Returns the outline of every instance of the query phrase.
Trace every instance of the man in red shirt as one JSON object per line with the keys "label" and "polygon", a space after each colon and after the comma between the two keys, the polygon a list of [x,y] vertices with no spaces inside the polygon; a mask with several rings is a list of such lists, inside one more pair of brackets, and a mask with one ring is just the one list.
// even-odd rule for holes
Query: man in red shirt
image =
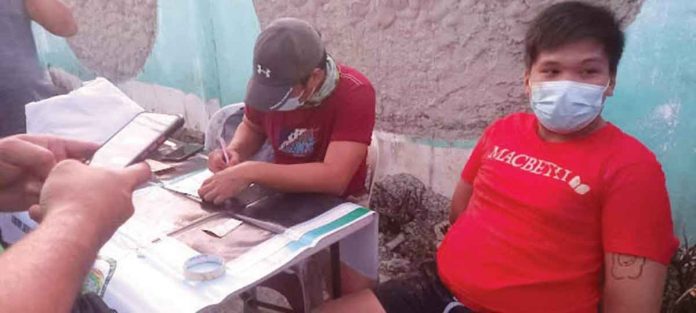
{"label": "man in red shirt", "polygon": [[526,73],[524,82],[534,114],[514,114],[492,124],[484,133],[467,162],[453,196],[450,219],[453,225],[437,251],[437,270],[404,280],[388,282],[373,291],[365,291],[326,305],[325,312],[595,312],[659,312],[668,264],[678,244],[673,232],[669,200],[661,167],[653,154],[638,141],[601,117],[605,98],[612,95],[616,82],[617,67],[624,48],[624,36],[613,14],[606,9],[579,2],[565,2],[548,7],[532,22],[526,36]]}
{"label": "man in red shirt", "polygon": [[[337,63],[326,52],[319,34],[308,22],[292,18],[282,18],[271,23],[258,37],[254,51],[254,73],[249,83],[245,103],[245,116],[226,149],[230,162],[225,162],[222,151],[214,151],[209,157],[209,168],[216,174],[205,182],[199,191],[202,199],[218,204],[234,196],[253,182],[285,192],[316,192],[344,197],[365,195],[366,156],[375,122],[375,91],[366,77],[355,69]],[[342,270],[344,293],[368,287],[377,275],[377,268],[365,269],[351,261],[349,250],[342,254],[342,260],[348,264]],[[248,161],[267,140],[272,144],[275,163]],[[341,243],[341,252],[353,246],[350,237]]]}

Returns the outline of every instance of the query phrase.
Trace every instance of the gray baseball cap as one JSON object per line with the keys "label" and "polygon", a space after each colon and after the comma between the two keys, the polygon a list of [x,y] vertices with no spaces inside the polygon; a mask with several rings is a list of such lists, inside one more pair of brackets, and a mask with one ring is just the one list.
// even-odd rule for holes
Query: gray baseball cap
{"label": "gray baseball cap", "polygon": [[253,74],[248,84],[245,104],[262,111],[267,111],[280,108],[291,97],[292,87],[300,83],[310,75],[315,68],[322,65],[326,58],[325,48],[319,33],[308,22],[294,18],[281,18],[274,21],[264,29],[258,37],[254,48],[253,67]]}

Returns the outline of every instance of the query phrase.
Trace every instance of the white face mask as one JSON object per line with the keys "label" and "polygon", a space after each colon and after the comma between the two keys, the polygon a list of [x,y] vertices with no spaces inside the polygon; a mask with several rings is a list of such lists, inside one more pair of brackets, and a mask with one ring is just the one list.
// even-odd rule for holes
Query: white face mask
{"label": "white face mask", "polygon": [[300,101],[299,99],[301,98],[302,94],[300,96],[287,99],[283,104],[283,105],[277,108],[271,108],[272,110],[281,111],[290,111],[295,110],[305,105],[305,101]]}
{"label": "white face mask", "polygon": [[308,101],[311,103],[319,104],[332,93],[338,84],[340,77],[340,72],[333,58],[329,55],[327,55],[326,76],[324,82],[320,88],[317,92],[312,94]]}
{"label": "white face mask", "polygon": [[603,86],[583,83],[572,81],[551,81],[547,82],[532,83],[531,88],[530,104],[540,123],[547,129],[556,133],[563,134],[568,134],[579,131],[587,126],[601,114],[604,104],[604,94],[609,85]]}

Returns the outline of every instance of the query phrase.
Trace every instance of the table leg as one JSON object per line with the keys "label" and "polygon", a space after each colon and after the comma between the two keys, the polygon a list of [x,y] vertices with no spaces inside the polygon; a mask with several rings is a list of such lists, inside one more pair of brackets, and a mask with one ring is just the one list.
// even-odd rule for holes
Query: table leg
{"label": "table leg", "polygon": [[240,296],[243,301],[243,313],[258,313],[257,298],[257,292],[256,287],[255,287],[241,294]]}
{"label": "table leg", "polygon": [[339,241],[330,246],[331,263],[331,267],[332,295],[335,300],[341,297],[341,267],[340,256]]}

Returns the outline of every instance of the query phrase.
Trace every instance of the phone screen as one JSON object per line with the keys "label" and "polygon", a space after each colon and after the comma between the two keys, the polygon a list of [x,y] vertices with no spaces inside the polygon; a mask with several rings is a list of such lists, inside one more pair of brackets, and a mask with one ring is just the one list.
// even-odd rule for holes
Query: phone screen
{"label": "phone screen", "polygon": [[180,116],[154,113],[140,113],[98,149],[91,160],[89,165],[93,165],[111,168],[122,168],[139,161],[143,157],[145,153],[153,151],[162,143],[175,131],[183,125],[183,120]]}

